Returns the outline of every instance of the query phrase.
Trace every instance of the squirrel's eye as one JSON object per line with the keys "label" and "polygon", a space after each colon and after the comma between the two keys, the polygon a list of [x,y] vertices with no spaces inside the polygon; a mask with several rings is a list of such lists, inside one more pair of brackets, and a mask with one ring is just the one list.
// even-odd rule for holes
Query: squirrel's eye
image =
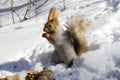
{"label": "squirrel's eye", "polygon": [[50,24],[49,27],[52,27]]}

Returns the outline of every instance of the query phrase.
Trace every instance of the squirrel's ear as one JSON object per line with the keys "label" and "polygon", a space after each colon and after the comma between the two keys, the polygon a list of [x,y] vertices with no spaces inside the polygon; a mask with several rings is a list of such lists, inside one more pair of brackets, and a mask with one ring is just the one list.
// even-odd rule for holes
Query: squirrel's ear
{"label": "squirrel's ear", "polygon": [[56,14],[56,10],[55,7],[52,7],[49,12],[48,20],[58,19]]}

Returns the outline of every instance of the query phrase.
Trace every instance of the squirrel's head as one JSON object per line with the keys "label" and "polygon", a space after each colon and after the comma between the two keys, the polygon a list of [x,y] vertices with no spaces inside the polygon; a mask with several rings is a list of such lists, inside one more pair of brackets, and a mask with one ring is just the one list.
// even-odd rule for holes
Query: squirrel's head
{"label": "squirrel's head", "polygon": [[50,9],[49,13],[48,20],[45,25],[43,30],[48,33],[54,32],[58,26],[59,24],[58,18],[56,14],[56,9],[54,7]]}

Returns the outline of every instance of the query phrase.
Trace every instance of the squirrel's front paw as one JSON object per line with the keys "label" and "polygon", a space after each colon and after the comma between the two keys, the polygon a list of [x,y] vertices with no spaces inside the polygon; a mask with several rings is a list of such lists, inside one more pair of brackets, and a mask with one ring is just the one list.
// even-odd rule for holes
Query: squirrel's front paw
{"label": "squirrel's front paw", "polygon": [[42,37],[47,38],[47,39],[52,38],[52,35],[48,33],[44,33],[43,32]]}

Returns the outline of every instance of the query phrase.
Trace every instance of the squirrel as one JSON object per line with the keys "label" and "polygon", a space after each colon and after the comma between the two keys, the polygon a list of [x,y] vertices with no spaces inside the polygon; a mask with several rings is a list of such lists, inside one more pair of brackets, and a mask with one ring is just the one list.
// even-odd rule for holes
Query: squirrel
{"label": "squirrel", "polygon": [[67,65],[72,65],[72,61],[79,55],[80,55],[86,51],[87,51],[87,40],[86,42],[84,35],[82,34],[84,34],[87,22],[81,17],[78,18],[77,15],[75,18],[74,16],[70,18],[69,19],[66,23],[65,27],[68,29],[66,31],[64,30],[63,29],[59,24],[58,18],[56,12],[56,8],[54,7],[52,7],[49,12],[48,20],[45,25],[43,29],[46,32],[44,33],[43,33],[42,37],[46,38],[52,45],[53,43],[54,48],[55,48],[54,52],[52,56],[52,60],[54,63],[58,63],[63,62],[69,64]]}

